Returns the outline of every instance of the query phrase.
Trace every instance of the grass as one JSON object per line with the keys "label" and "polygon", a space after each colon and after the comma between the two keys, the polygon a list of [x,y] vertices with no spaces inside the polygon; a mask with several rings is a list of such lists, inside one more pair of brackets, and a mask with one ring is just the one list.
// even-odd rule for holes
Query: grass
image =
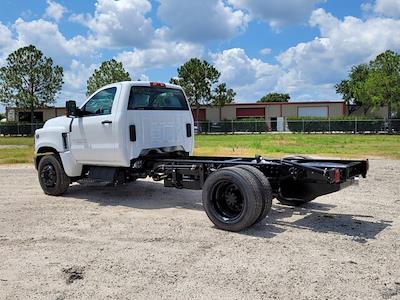
{"label": "grass", "polygon": [[[311,155],[344,158],[381,158],[400,159],[400,135],[344,135],[316,134],[266,134],[256,135],[202,135],[196,136],[196,140],[195,155],[214,156],[253,156],[258,153],[266,157],[279,157],[296,154]],[[33,163],[33,138],[29,137],[0,137],[0,164],[27,163]]]}
{"label": "grass", "polygon": [[0,145],[20,145],[32,146],[34,145],[34,141],[33,137],[0,137]]}
{"label": "grass", "polygon": [[34,141],[32,137],[0,137],[0,164],[28,163],[33,163],[33,158],[34,151],[33,149]]}
{"label": "grass", "polygon": [[252,156],[259,154],[265,157],[279,157],[296,154],[324,156],[343,158],[362,158],[375,157],[396,159],[400,159],[400,135],[348,135],[340,134],[336,135],[326,134],[264,134],[262,135],[202,135],[196,136],[196,142],[195,155],[216,156]]}

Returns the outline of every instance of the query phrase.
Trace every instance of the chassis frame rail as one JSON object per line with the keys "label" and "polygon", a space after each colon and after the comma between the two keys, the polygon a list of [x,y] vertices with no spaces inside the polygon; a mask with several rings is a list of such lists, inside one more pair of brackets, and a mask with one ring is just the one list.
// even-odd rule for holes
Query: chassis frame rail
{"label": "chassis frame rail", "polygon": [[319,196],[337,191],[352,184],[360,176],[365,177],[369,166],[368,160],[336,160],[316,159],[300,157],[290,157],[282,159],[265,159],[259,155],[254,158],[228,157],[211,157],[197,156],[175,157],[166,157],[165,156],[144,158],[139,164],[145,170],[150,170],[148,174],[155,180],[164,180],[165,187],[171,187],[193,189],[202,189],[205,181],[210,174],[222,168],[243,165],[248,165],[259,169],[270,182],[273,195],[277,197],[296,199],[307,202],[312,200]]}

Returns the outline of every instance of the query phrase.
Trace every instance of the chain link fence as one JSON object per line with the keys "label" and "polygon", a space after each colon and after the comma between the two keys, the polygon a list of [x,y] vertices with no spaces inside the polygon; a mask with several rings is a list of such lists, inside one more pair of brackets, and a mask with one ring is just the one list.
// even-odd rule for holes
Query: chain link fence
{"label": "chain link fence", "polygon": [[25,123],[11,123],[7,124],[0,124],[0,135],[5,136],[32,136],[34,133],[36,129],[42,128],[44,124],[42,123],[29,124]]}
{"label": "chain link fence", "polygon": [[[353,120],[286,120],[280,124],[278,121],[237,121],[237,120],[218,122],[200,122],[196,123],[195,132],[199,134],[243,134],[247,133],[252,134],[258,134],[271,132],[314,133],[400,133],[400,119],[394,119],[387,121],[382,119],[360,120],[355,119]],[[0,135],[5,136],[29,136],[34,134],[35,130],[43,127],[43,123],[28,124],[24,123],[13,123],[11,124],[0,124]]]}
{"label": "chain link fence", "polygon": [[393,119],[389,121],[386,121],[382,119],[360,120],[308,120],[286,120],[280,123],[277,121],[238,121],[208,122],[198,122],[195,131],[199,134],[222,134],[249,133],[254,134],[258,133],[277,132],[308,133],[400,133],[400,119]]}

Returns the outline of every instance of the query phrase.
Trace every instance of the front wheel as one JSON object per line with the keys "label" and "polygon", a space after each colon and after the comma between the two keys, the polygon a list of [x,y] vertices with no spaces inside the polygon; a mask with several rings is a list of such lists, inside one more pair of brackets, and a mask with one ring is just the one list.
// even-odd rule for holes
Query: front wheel
{"label": "front wheel", "polygon": [[40,184],[44,192],[49,195],[58,196],[64,193],[68,188],[70,183],[70,179],[65,172],[62,166],[60,161],[53,155],[45,155],[40,161],[38,167],[38,176]]}

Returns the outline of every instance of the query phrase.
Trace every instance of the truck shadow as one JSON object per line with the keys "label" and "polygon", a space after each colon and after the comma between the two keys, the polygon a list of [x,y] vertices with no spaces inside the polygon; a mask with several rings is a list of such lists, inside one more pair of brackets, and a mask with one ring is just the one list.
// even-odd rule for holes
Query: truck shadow
{"label": "truck shadow", "polygon": [[351,237],[355,242],[364,243],[371,239],[375,239],[379,233],[389,226],[394,221],[386,220],[377,220],[371,215],[365,215],[330,213],[329,210],[337,206],[335,205],[313,202],[308,203],[300,207],[291,207],[280,205],[277,201],[267,218],[259,224],[245,231],[244,234],[260,237],[271,237],[271,233],[275,235],[288,229],[301,229],[324,233],[333,233]]}
{"label": "truck shadow", "polygon": [[[351,237],[355,242],[364,243],[371,239],[375,239],[378,234],[391,225],[392,221],[377,220],[371,215],[361,215],[330,213],[329,211],[337,206],[336,205],[313,202],[308,203],[300,207],[294,207],[284,206],[275,201],[267,218],[258,224],[239,233],[246,235],[267,238],[271,238],[289,229],[298,229],[324,233],[334,233]],[[160,183],[139,180],[135,183],[116,187],[112,187],[97,183],[93,184],[72,185],[65,196],[93,202],[103,206],[124,206],[136,209],[151,209],[178,208],[202,211],[201,196],[201,191],[196,191],[172,188],[168,190]]]}
{"label": "truck shadow", "polygon": [[203,210],[201,202],[201,191],[195,191],[184,189],[164,188],[162,183],[139,180],[134,183],[118,186],[108,186],[104,183],[91,183],[75,184],[71,186],[65,196],[73,198],[81,199],[96,203],[102,206],[124,206],[139,209],[151,209],[176,208],[199,210]]}

